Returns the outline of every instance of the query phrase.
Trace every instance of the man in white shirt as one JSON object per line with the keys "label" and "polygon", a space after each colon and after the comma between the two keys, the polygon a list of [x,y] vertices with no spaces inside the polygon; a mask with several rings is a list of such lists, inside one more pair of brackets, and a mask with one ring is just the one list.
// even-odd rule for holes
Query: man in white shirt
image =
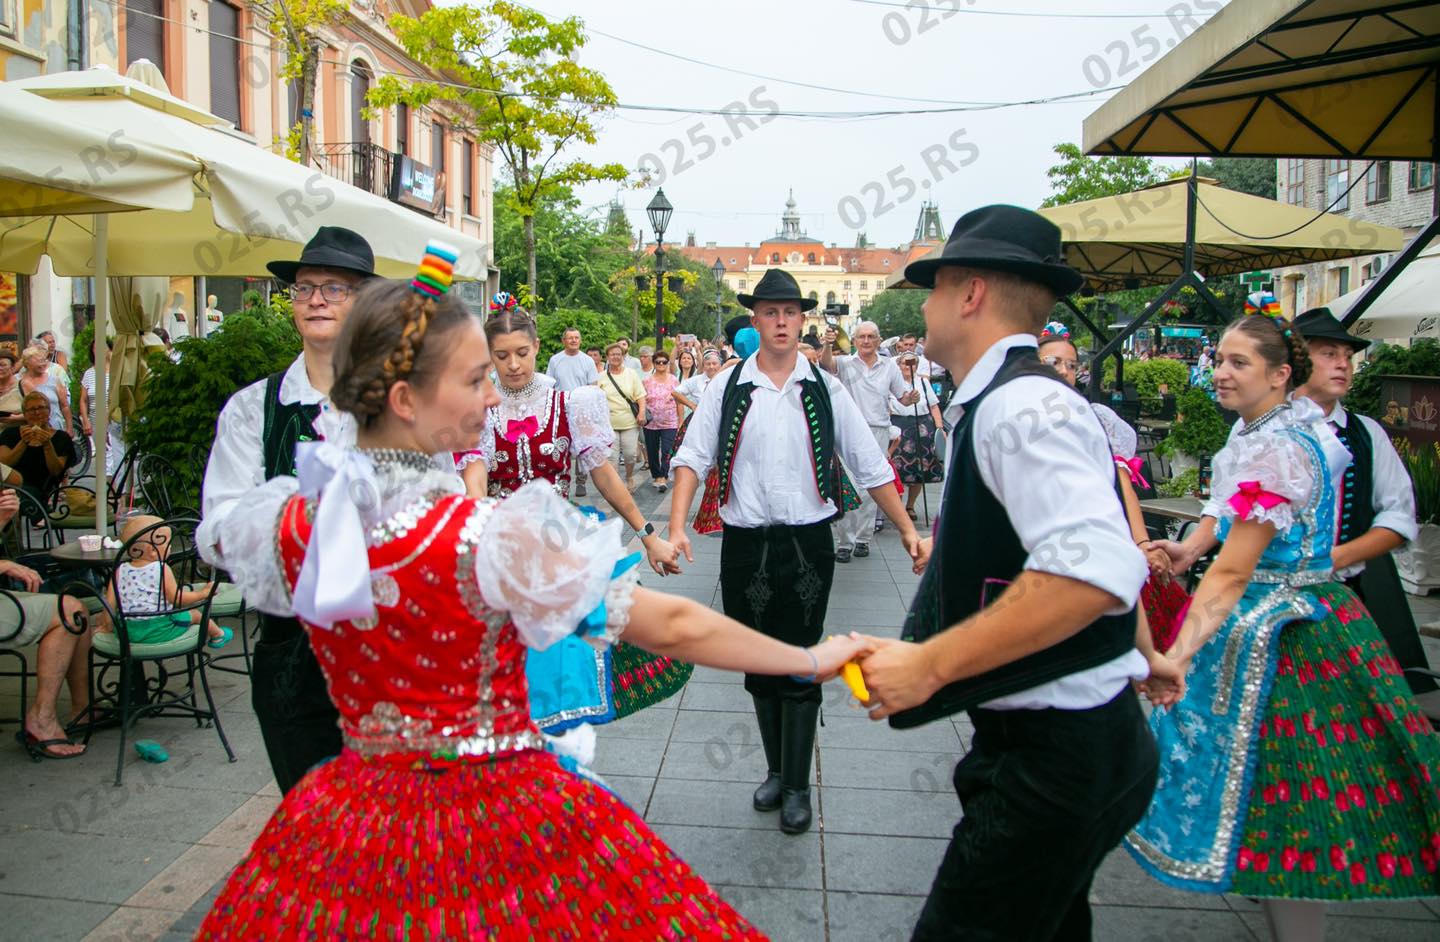
{"label": "man in white shirt", "polygon": [[1036,213],[1008,205],[973,210],[958,221],[940,256],[908,265],[906,280],[934,290],[924,305],[929,353],[962,381],[952,404],[952,460],[931,555],[904,630],[909,641],[875,638],[876,650],[861,661],[873,717],[905,728],[967,709],[977,731],[953,778],[964,810],[916,927],[914,940],[1089,938],[1088,892],[1096,867],[1146,811],[1156,782],[1158,755],[1130,684],[1148,675],[1146,658],[1136,651],[1135,604],[1147,574],[1145,558],[1130,538],[1105,434],[1082,398],[1038,360],[1035,337],[1059,297],[1079,288],[1082,280],[1063,260],[1059,229]]}
{"label": "man in white shirt", "polygon": [[[270,478],[295,473],[295,444],[318,437],[314,423],[323,410],[344,445],[354,441],[354,422],[347,413],[330,410],[328,395],[333,378],[332,355],[342,326],[362,283],[374,275],[373,251],[360,234],[338,227],[321,227],[296,262],[271,262],[266,267],[289,286],[295,322],[303,343],[302,354],[285,370],[235,392],[221,412],[204,479],[201,522],[195,537],[202,558],[221,569],[244,566],[244,560],[227,559],[218,538],[220,523],[231,513],[244,513],[244,496]],[[261,637],[254,650],[252,669],[252,702],[278,786],[285,793],[314,765],[340,752],[341,744],[337,711],[330,700],[324,678],[297,619],[261,615]]]}
{"label": "man in white shirt", "polygon": [[[1354,380],[1353,356],[1370,345],[1368,341],[1350,334],[1327,307],[1308,310],[1295,319],[1292,325],[1306,338],[1312,363],[1311,378],[1295,393],[1311,399],[1325,411],[1332,430],[1354,457],[1337,486],[1336,536],[1332,557],[1336,574],[1360,596],[1402,667],[1429,667],[1391,552],[1419,536],[1412,482],[1385,429],[1372,418],[1347,412],[1340,403]],[[1180,572],[1216,546],[1215,531],[1220,509],[1213,499],[1203,509],[1201,523],[1183,544],[1162,541]],[[1438,688],[1430,678],[1412,673],[1406,677],[1416,695],[1432,694]],[[1237,435],[1243,423],[1237,421],[1230,434]]]}
{"label": "man in white shirt", "polygon": [[[567,327],[562,334],[562,350],[552,355],[548,362],[546,372],[561,392],[569,392],[578,388],[594,385],[597,377],[594,361],[581,351],[582,337],[578,327]],[[573,469],[576,496],[587,496],[586,475],[577,463]]]}
{"label": "man in white shirt", "polygon": [[[854,399],[877,445],[884,451],[890,442],[890,398],[894,398],[907,407],[919,402],[919,393],[913,390],[902,376],[894,358],[879,356],[880,332],[875,322],[863,321],[850,334],[857,353],[837,356],[834,350],[835,333],[833,329],[826,330],[820,358],[821,367],[836,374]],[[852,557],[863,558],[869,555],[869,537],[876,522],[876,506],[867,493],[862,492],[862,506],[854,513],[843,518],[836,526],[837,549],[836,562],[845,563]]]}
{"label": "man in white shirt", "polygon": [[625,367],[634,371],[637,375],[641,375],[642,371],[641,361],[629,353],[630,347],[630,340],[622,336],[617,342],[622,346],[622,362]]}
{"label": "man in white shirt", "polygon": [[[803,298],[794,277],[772,268],[760,280],[753,295],[738,295],[761,339],[757,353],[716,376],[704,390],[682,445],[672,461],[675,480],[669,539],[693,560],[685,523],[698,484],[712,466],[718,468],[720,516],[724,524],[721,554],[721,591],[726,614],[768,635],[795,643],[812,644],[821,637],[836,562],[829,529],[840,499],[834,460],[841,457],[851,469],[855,485],[869,491],[895,524],[908,552],[917,557],[920,540],[894,489],[890,467],[851,397],[834,377],[813,367],[797,350],[805,314],[816,302]],[[795,835],[810,827],[809,771],[821,694],[813,679],[773,678],[747,674],[745,684],[753,699],[768,767],[767,779],[754,793],[753,806],[760,811],[781,810],[780,828]]]}

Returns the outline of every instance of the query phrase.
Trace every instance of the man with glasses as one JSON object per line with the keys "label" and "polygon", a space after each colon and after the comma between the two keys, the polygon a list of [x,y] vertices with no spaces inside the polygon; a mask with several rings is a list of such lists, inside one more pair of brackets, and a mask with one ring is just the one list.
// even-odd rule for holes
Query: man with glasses
{"label": "man with glasses", "polygon": [[[738,302],[752,311],[750,322],[759,336],[759,350],[712,380],[701,395],[683,442],[672,461],[674,483],[669,540],[693,562],[686,522],[697,485],[713,465],[718,471],[719,516],[723,522],[720,577],[724,613],[757,630],[791,644],[811,645],[822,636],[836,559],[829,529],[841,503],[835,460],[843,457],[857,488],[868,490],[896,524],[907,552],[918,559],[921,542],[892,484],[893,473],[855,404],[838,380],[810,364],[798,351],[805,311],[815,308],[816,300],[803,298],[795,278],[780,269],[769,269],[750,294],[738,294]],[[769,774],[752,797],[758,811],[780,811],[780,829],[787,834],[804,833],[811,825],[809,779],[821,693],[814,677],[792,678],[746,674],[745,687],[752,697]]]}
{"label": "man with glasses", "polygon": [[[325,411],[332,436],[354,440],[353,418],[330,407],[328,397],[333,378],[332,358],[338,335],[362,283],[375,275],[373,252],[364,238],[349,229],[322,226],[297,260],[270,262],[267,269],[290,287],[294,321],[303,343],[301,355],[286,369],[235,392],[222,410],[204,479],[202,521],[196,533],[201,556],[222,570],[243,567],[244,559],[228,559],[218,539],[219,525],[231,512],[244,512],[242,497],[266,480],[295,473],[295,448],[298,442],[319,438],[314,421]],[[285,793],[314,765],[339,753],[341,746],[337,711],[329,699],[323,676],[297,619],[261,615],[261,638],[255,649],[252,670],[252,701],[279,788]]]}
{"label": "man with glasses", "polygon": [[[820,358],[821,368],[837,375],[857,404],[875,442],[882,451],[887,450],[890,442],[890,400],[892,396],[907,409],[919,402],[920,395],[903,377],[894,358],[881,357],[878,352],[881,340],[878,326],[872,321],[862,321],[850,335],[857,352],[849,355],[835,356],[835,330],[826,330]],[[868,557],[870,533],[879,528],[876,505],[867,491],[861,490],[862,505],[856,512],[843,518],[837,526],[836,562],[848,563],[852,557]]]}

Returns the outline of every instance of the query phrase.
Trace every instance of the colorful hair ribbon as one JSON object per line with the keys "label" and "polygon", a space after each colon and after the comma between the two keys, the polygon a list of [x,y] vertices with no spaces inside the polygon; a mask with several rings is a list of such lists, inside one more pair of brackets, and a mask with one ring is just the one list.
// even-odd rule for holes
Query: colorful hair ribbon
{"label": "colorful hair ribbon", "polygon": [[1070,329],[1063,322],[1053,321],[1046,324],[1039,335],[1039,340],[1043,341],[1052,338],[1069,340],[1070,336]]}
{"label": "colorful hair ribbon", "polygon": [[501,291],[493,295],[489,303],[489,310],[493,314],[514,310],[518,305],[517,300],[508,292]]}
{"label": "colorful hair ribbon", "polygon": [[455,264],[458,259],[459,250],[445,243],[436,241],[427,242],[426,250],[418,271],[411,283],[412,290],[431,298],[438,298],[448,293],[453,281]]}

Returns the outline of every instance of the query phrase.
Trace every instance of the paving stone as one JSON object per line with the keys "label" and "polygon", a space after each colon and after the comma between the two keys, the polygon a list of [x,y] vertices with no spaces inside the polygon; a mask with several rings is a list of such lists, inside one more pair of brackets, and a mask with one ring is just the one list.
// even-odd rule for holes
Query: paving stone
{"label": "paving stone", "polygon": [[700,683],[692,680],[685,688],[680,704],[680,710],[699,710],[753,714],[753,702],[750,696],[743,688],[733,684],[720,684]]}
{"label": "paving stone", "polygon": [[1156,880],[1143,871],[1123,847],[1110,853],[1096,873],[1090,896],[1092,903],[1108,905],[1204,910],[1230,910],[1225,898],[1219,895],[1188,892],[1170,887]]}
{"label": "paving stone", "polygon": [[657,739],[663,742],[668,739],[676,717],[680,694],[676,694],[664,701],[641,710],[631,715],[596,728],[597,740],[602,743],[610,739]]}
{"label": "paving stone", "polygon": [[[646,816],[647,822],[658,823],[761,830],[778,830],[778,812],[758,812],[753,808],[752,795],[760,781],[707,781],[661,778],[656,781]],[[818,808],[818,789],[812,792],[812,807]]]}
{"label": "paving stone", "polygon": [[46,828],[33,828],[0,834],[0,867],[0,893],[117,904],[122,903],[193,845],[151,834],[143,843],[130,838],[105,835],[67,833]]}
{"label": "paving stone", "polygon": [[908,942],[924,902],[924,896],[885,895],[832,890],[827,893],[829,916],[829,942]]}
{"label": "paving stone", "polygon": [[900,754],[878,753],[869,750],[820,747],[820,760],[825,782],[846,787],[907,790],[948,794],[952,799],[954,794],[950,784],[953,769],[960,757],[958,753],[918,751]]}
{"label": "paving stone", "polygon": [[732,886],[714,886],[716,892],[758,929],[776,942],[822,942],[826,939],[824,907],[824,895],[821,891],[768,887]]}
{"label": "paving stone", "polygon": [[[755,741],[750,748],[740,748],[734,739],[727,741],[723,736],[700,743],[672,742],[667,750],[661,773],[661,778],[703,781],[749,782],[754,787],[764,780],[768,771],[763,751]],[[816,782],[816,771],[812,763],[810,782]]]}
{"label": "paving stone", "polygon": [[801,835],[785,835],[779,831],[747,830],[656,823],[653,830],[709,883],[740,886],[821,889],[820,836],[814,832]]}
{"label": "paving stone", "polygon": [[819,791],[824,828],[827,835],[832,833],[939,838],[948,841],[961,816],[961,806],[953,794],[892,790],[846,788],[823,784]]}
{"label": "paving stone", "polygon": [[1269,939],[1260,916],[1260,934],[1256,934],[1256,926],[1246,917],[1226,910],[1176,909],[1108,905],[1092,907],[1094,939],[1159,940],[1166,942],[1233,942]]}
{"label": "paving stone", "polygon": [[825,837],[826,885],[828,890],[915,896],[923,896],[928,893],[949,840],[924,838],[838,834],[826,833]]}
{"label": "paving stone", "polygon": [[943,721],[931,723],[911,730],[895,730],[887,723],[870,720],[857,705],[854,712],[830,709],[827,702],[826,724],[820,728],[817,736],[820,746],[890,752],[931,752],[960,753],[961,742],[953,724]]}
{"label": "paving stone", "polygon": [[592,770],[603,777],[611,774],[649,777],[653,779],[659,773],[662,759],[665,753],[665,744],[664,740],[630,739],[613,738],[597,745],[594,760],[591,765]]}
{"label": "paving stone", "polygon": [[[36,896],[0,892],[0,942],[34,942],[38,940],[62,940],[82,938],[105,919],[115,908],[113,904],[79,900],[60,899],[51,894]],[[2,866],[9,869],[15,866],[15,861]]]}
{"label": "paving stone", "polygon": [[651,793],[656,781],[653,776],[638,776],[619,774],[601,775],[604,782],[636,813],[644,817]]}

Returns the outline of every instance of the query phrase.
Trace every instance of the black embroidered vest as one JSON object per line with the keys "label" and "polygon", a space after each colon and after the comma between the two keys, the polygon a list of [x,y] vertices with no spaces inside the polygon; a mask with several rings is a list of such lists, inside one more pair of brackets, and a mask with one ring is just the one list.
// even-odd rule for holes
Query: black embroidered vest
{"label": "black embroidered vest", "polygon": [[[808,426],[812,463],[817,489],[822,501],[832,501],[838,509],[834,518],[844,515],[840,494],[838,461],[836,457],[833,411],[826,383],[818,368],[811,364],[811,376],[799,382],[802,405]],[[750,407],[754,390],[754,383],[739,384],[740,372],[744,365],[744,361],[732,368],[721,403],[717,457],[719,502],[722,507],[728,502],[731,488],[731,471],[744,423]]]}
{"label": "black embroidered vest", "polygon": [[[1033,346],[1011,349],[992,382],[964,406],[964,414],[952,432],[952,453],[942,509],[931,556],[902,630],[902,638],[919,642],[950,628],[984,607],[982,601],[991,601],[1022,573],[1028,554],[1012,526],[1005,508],[983,482],[974,456],[972,418],[983,399],[1002,385],[1022,376],[1041,376],[1060,382],[1055,372],[1041,363]],[[1104,616],[1072,636],[1050,647],[984,674],[946,685],[924,704],[889,717],[892,727],[908,728],[1120,658],[1134,647],[1136,617],[1133,610],[1122,615]],[[1062,562],[1067,558],[1077,561],[1088,551],[1082,534],[1061,537],[1058,549]]]}
{"label": "black embroidered vest", "polygon": [[1347,424],[1343,427],[1336,425],[1332,426],[1341,443],[1351,452],[1352,460],[1344,473],[1340,505],[1337,509],[1339,521],[1337,544],[1347,542],[1361,536],[1371,529],[1375,515],[1373,503],[1373,444],[1369,430],[1356,414],[1347,415]]}
{"label": "black embroidered vest", "polygon": [[320,404],[281,403],[279,399],[280,388],[286,371],[280,371],[269,376],[266,380],[264,418],[262,437],[265,480],[295,474],[296,446],[299,442],[315,440],[316,436],[313,423],[320,413]]}

